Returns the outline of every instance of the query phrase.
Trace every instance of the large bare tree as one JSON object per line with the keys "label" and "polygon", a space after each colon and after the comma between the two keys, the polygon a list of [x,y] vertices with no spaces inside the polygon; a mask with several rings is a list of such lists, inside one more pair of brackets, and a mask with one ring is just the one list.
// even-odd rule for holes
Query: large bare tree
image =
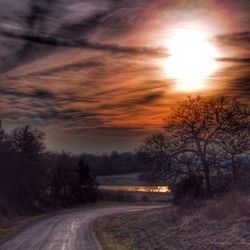
{"label": "large bare tree", "polygon": [[[239,131],[243,132],[249,136],[249,119],[249,106],[241,103],[234,98],[224,98],[224,97],[209,99],[198,96],[193,98],[189,98],[174,109],[172,115],[166,120],[165,131],[164,133],[152,136],[146,140],[144,144],[140,149],[150,160],[154,162],[154,171],[168,180],[176,181],[180,175],[186,174],[189,175],[194,174],[198,175],[202,174],[205,180],[207,194],[210,198],[212,194],[210,181],[211,169],[212,166],[219,166],[222,160],[223,150],[230,144],[226,139],[230,138],[237,144],[238,138],[229,136],[234,131]],[[242,153],[246,150],[250,142],[246,140],[240,150],[237,154]]]}

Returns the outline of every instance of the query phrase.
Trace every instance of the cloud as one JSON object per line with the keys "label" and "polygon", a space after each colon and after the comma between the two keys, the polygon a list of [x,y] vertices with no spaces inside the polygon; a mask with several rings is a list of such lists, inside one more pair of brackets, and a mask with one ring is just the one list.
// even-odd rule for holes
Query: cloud
{"label": "cloud", "polygon": [[215,41],[219,42],[221,45],[232,46],[245,46],[249,48],[250,36],[250,31],[246,31],[242,32],[238,32],[227,34],[225,34],[219,35],[215,37]]}
{"label": "cloud", "polygon": [[236,79],[231,80],[229,86],[228,85],[228,90],[232,92],[235,96],[236,95],[243,97],[247,97],[249,101],[250,95],[250,73],[249,71],[249,75],[241,76],[240,76]]}
{"label": "cloud", "polygon": [[234,57],[236,58],[231,57],[233,58],[229,57],[229,58],[227,57],[223,57],[225,58],[217,58],[216,61],[221,62],[228,62],[237,63],[250,64],[250,58],[240,58]]}
{"label": "cloud", "polygon": [[152,48],[142,47],[124,46],[120,46],[116,44],[111,44],[99,43],[91,42],[85,39],[79,39],[73,40],[71,39],[67,40],[54,37],[50,36],[36,36],[28,34],[20,34],[1,30],[1,34],[10,38],[15,38],[22,39],[30,43],[33,43],[46,45],[58,47],[62,47],[81,48],[87,49],[102,50],[111,52],[116,53],[141,54],[145,54],[158,56],[164,54],[162,48]]}
{"label": "cloud", "polygon": [[45,99],[54,99],[55,97],[55,95],[53,93],[46,90],[40,89],[33,89],[29,92],[21,91],[16,89],[10,88],[5,88],[7,87],[0,89],[0,95],[3,96],[12,96],[18,98],[28,98]]}
{"label": "cloud", "polygon": [[118,106],[120,106],[130,108],[138,108],[138,106],[143,105],[149,105],[154,103],[158,100],[162,98],[164,95],[164,91],[157,91],[159,92],[155,92],[146,94],[145,93],[140,96],[135,97],[131,97],[121,102]]}
{"label": "cloud", "polygon": [[218,90],[221,91],[221,95],[237,96],[246,99],[247,97],[247,102],[249,102],[250,92],[249,86],[250,78],[250,74],[249,63],[245,62],[238,61],[234,62],[235,60],[232,60],[232,63],[225,67],[219,72],[217,77],[215,77],[214,82],[217,83]]}
{"label": "cloud", "polygon": [[[3,73],[47,55],[53,53],[60,48],[69,49],[76,48],[100,51],[104,51],[112,53],[119,53],[133,55],[161,56],[167,53],[161,48],[152,48],[144,46],[124,46],[114,43],[91,41],[90,36],[96,32],[103,31],[112,23],[105,21],[105,17],[116,11],[125,7],[133,9],[139,3],[143,3],[143,0],[133,4],[129,1],[124,1],[122,4],[115,1],[105,1],[100,5],[100,1],[87,1],[84,3],[64,3],[58,0],[37,2],[33,0],[23,8],[24,13],[20,20],[13,25],[6,25],[2,24],[0,28],[0,36],[10,39],[8,44],[12,47],[13,43],[19,44],[18,48],[1,58],[0,72]],[[81,4],[85,6],[83,10],[79,11],[78,15],[83,17],[74,18],[76,11],[75,4]],[[65,16],[71,17],[65,20]],[[91,11],[86,12],[86,8]]]}
{"label": "cloud", "polygon": [[36,71],[32,73],[18,76],[9,77],[9,79],[15,80],[23,78],[36,77],[46,76],[50,76],[55,74],[64,73],[68,71],[78,71],[82,69],[86,69],[95,68],[95,69],[106,65],[102,62],[98,61],[83,61],[79,62],[70,64],[66,64],[62,66],[58,67],[51,68],[44,70],[40,71]]}

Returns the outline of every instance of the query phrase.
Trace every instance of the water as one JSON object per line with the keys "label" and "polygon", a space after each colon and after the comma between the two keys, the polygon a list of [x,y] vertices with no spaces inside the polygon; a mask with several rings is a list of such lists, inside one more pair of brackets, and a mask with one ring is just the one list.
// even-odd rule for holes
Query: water
{"label": "water", "polygon": [[98,189],[103,190],[123,191],[140,192],[144,192],[165,193],[169,193],[170,191],[168,187],[166,186],[126,186],[104,185],[100,185],[98,188]]}

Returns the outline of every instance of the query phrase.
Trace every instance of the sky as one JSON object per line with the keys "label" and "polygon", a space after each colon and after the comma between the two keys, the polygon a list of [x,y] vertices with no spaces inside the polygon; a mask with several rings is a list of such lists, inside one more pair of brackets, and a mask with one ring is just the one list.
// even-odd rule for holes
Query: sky
{"label": "sky", "polygon": [[0,0],[0,118],[6,130],[29,124],[46,132],[46,144],[49,149],[58,151],[64,149],[77,153],[84,152],[100,153],[115,150],[122,151],[133,150],[147,136],[161,130],[166,116],[170,113],[172,108],[188,96],[199,94],[207,96],[237,96],[248,101],[250,94],[250,0],[244,0],[167,0],[122,0],[45,0],[41,1],[29,0]]}

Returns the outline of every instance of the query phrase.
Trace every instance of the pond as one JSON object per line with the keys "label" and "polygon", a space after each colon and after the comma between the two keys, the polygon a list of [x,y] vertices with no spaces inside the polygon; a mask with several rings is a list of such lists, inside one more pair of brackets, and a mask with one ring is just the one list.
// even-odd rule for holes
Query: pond
{"label": "pond", "polygon": [[98,188],[100,190],[121,191],[125,191],[138,192],[146,192],[163,193],[169,193],[170,191],[168,187],[166,186],[136,186],[114,185],[99,185]]}

